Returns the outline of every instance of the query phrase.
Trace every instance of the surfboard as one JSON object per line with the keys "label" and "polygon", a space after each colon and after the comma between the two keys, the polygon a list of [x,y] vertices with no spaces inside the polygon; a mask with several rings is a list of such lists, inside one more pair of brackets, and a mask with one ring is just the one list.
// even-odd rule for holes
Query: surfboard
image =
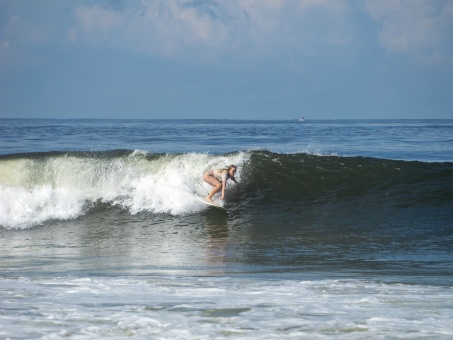
{"label": "surfboard", "polygon": [[222,210],[226,211],[226,209],[218,204],[214,202],[208,201],[205,197],[197,196],[197,199],[201,202],[207,205],[218,208]]}

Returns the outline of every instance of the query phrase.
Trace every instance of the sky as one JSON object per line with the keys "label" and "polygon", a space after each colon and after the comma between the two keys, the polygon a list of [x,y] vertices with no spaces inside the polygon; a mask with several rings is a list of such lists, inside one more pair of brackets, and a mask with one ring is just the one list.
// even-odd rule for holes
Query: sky
{"label": "sky", "polygon": [[303,115],[306,119],[453,119],[453,0],[126,0],[0,0],[0,118],[53,118],[220,119],[296,119]]}

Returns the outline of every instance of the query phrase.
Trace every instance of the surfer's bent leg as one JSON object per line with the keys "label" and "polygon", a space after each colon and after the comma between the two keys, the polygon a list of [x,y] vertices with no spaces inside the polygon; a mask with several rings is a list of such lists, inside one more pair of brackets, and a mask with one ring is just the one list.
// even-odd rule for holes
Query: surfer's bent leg
{"label": "surfer's bent leg", "polygon": [[219,181],[207,171],[203,175],[203,180],[214,187],[211,191],[205,198],[211,201],[212,201],[212,196],[216,193],[221,190],[222,186],[221,182]]}

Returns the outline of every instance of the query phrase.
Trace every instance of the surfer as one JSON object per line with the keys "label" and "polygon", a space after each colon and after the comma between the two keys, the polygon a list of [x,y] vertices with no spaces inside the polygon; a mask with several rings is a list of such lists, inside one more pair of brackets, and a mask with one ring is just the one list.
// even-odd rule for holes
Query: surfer
{"label": "surfer", "polygon": [[231,165],[226,169],[209,170],[203,173],[203,180],[214,187],[211,191],[206,197],[207,200],[212,202],[212,196],[221,190],[222,191],[221,200],[224,200],[225,196],[225,189],[227,180],[230,179],[237,184],[238,184],[234,176],[236,172],[237,168],[235,165]]}

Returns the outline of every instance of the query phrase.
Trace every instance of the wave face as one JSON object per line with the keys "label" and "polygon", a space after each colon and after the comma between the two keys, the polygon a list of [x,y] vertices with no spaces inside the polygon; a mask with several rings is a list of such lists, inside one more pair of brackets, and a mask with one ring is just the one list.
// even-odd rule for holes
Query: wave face
{"label": "wave face", "polygon": [[206,195],[210,188],[200,177],[205,170],[235,164],[239,166],[237,175],[240,185],[236,190],[229,186],[226,204],[230,211],[239,213],[246,218],[266,222],[294,224],[309,220],[344,224],[354,222],[378,224],[391,218],[404,218],[413,224],[429,215],[434,224],[436,219],[444,223],[453,222],[453,163],[432,163],[397,161],[359,157],[320,156],[301,153],[293,154],[282,154],[265,151],[236,152],[220,155],[197,153],[171,154],[158,154],[135,150],[118,150],[107,152],[62,152],[21,154],[0,156],[0,226],[10,229],[27,228],[47,221],[72,219],[103,207],[116,206],[135,214],[144,211],[156,214],[180,215],[198,213],[206,208],[196,200],[196,195]]}
{"label": "wave face", "polygon": [[253,152],[250,157],[250,166],[243,168],[241,189],[244,194],[241,198],[248,210],[253,210],[256,215],[252,218],[256,224],[266,225],[271,221],[281,220],[281,225],[316,225],[340,227],[348,225],[366,228],[387,225],[402,226],[412,228],[451,228],[453,221],[453,163],[428,163],[412,161],[399,161],[360,157],[321,156],[305,154],[278,154],[270,152]]}

